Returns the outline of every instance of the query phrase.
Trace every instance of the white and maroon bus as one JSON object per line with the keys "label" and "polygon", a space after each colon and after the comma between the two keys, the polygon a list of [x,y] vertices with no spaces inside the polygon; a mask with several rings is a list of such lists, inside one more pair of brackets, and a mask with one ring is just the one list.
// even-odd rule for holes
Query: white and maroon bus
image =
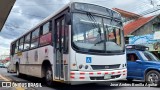
{"label": "white and maroon bus", "polygon": [[126,55],[122,25],[121,15],[115,11],[104,7],[92,4],[86,3],[72,2],[67,5],[62,9],[55,14],[48,17],[41,22],[29,31],[11,43],[11,58],[18,76],[25,75],[23,74],[41,78],[45,78],[46,83],[50,86],[53,81],[65,82],[70,84],[81,83],[81,84],[85,83],[84,81],[92,83],[99,81],[114,81],[118,80],[125,79],[127,75],[126,62]]}

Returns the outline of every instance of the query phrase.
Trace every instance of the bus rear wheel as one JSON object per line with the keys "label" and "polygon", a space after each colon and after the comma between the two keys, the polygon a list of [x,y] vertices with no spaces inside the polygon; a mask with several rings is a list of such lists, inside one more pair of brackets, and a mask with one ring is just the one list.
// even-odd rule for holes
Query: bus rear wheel
{"label": "bus rear wheel", "polygon": [[49,85],[51,87],[53,84],[53,78],[52,71],[51,67],[47,67],[45,73],[45,81],[48,87]]}

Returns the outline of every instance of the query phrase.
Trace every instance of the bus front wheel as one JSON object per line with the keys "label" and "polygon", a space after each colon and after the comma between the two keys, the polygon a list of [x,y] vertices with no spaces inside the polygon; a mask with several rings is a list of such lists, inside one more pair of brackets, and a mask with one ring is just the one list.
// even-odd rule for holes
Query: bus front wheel
{"label": "bus front wheel", "polygon": [[49,68],[46,68],[45,75],[45,81],[47,85],[48,86],[52,86],[53,82],[53,76],[52,78],[53,74],[52,76],[52,71],[51,67],[47,67]]}

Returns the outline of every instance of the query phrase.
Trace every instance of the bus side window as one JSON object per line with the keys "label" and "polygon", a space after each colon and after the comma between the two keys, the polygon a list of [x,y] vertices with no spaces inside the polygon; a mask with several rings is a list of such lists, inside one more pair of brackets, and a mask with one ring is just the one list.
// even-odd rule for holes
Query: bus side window
{"label": "bus side window", "polygon": [[17,53],[19,48],[18,49],[19,44],[19,40],[17,41],[16,42],[15,49],[15,53]]}
{"label": "bus side window", "polygon": [[31,36],[30,32],[29,34],[25,36],[24,45],[24,50],[25,50],[29,49],[30,45],[30,34]]}
{"label": "bus side window", "polygon": [[40,34],[41,35],[40,38],[40,46],[51,44],[51,40],[52,42],[51,37],[52,33],[50,32],[52,28],[51,27],[51,22],[52,21],[48,22],[42,26],[42,28]]}
{"label": "bus side window", "polygon": [[19,51],[22,51],[23,50],[24,42],[24,38],[21,38],[20,41],[19,47]]}
{"label": "bus side window", "polygon": [[50,22],[47,22],[47,23],[43,25],[43,35],[49,33],[50,31]]}
{"label": "bus side window", "polygon": [[39,28],[34,31],[32,33],[31,38],[32,36],[31,41],[31,48],[33,48],[38,47],[39,41],[39,34],[40,28]]}

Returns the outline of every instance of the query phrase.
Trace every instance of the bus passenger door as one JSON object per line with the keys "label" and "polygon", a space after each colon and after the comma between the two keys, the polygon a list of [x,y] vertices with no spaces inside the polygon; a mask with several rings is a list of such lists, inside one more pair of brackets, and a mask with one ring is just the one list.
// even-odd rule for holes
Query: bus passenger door
{"label": "bus passenger door", "polygon": [[55,23],[56,27],[56,33],[55,31],[56,35],[55,33],[56,37],[56,38],[55,42],[56,40],[55,45],[55,54],[56,58],[55,65],[56,63],[55,68],[55,79],[58,80],[64,80],[64,76],[63,67],[64,63],[63,65],[63,38],[64,34],[63,36],[64,31],[63,33],[62,28],[64,25],[63,26],[64,22],[64,17],[60,17],[62,18],[59,18],[55,21],[56,25]]}

